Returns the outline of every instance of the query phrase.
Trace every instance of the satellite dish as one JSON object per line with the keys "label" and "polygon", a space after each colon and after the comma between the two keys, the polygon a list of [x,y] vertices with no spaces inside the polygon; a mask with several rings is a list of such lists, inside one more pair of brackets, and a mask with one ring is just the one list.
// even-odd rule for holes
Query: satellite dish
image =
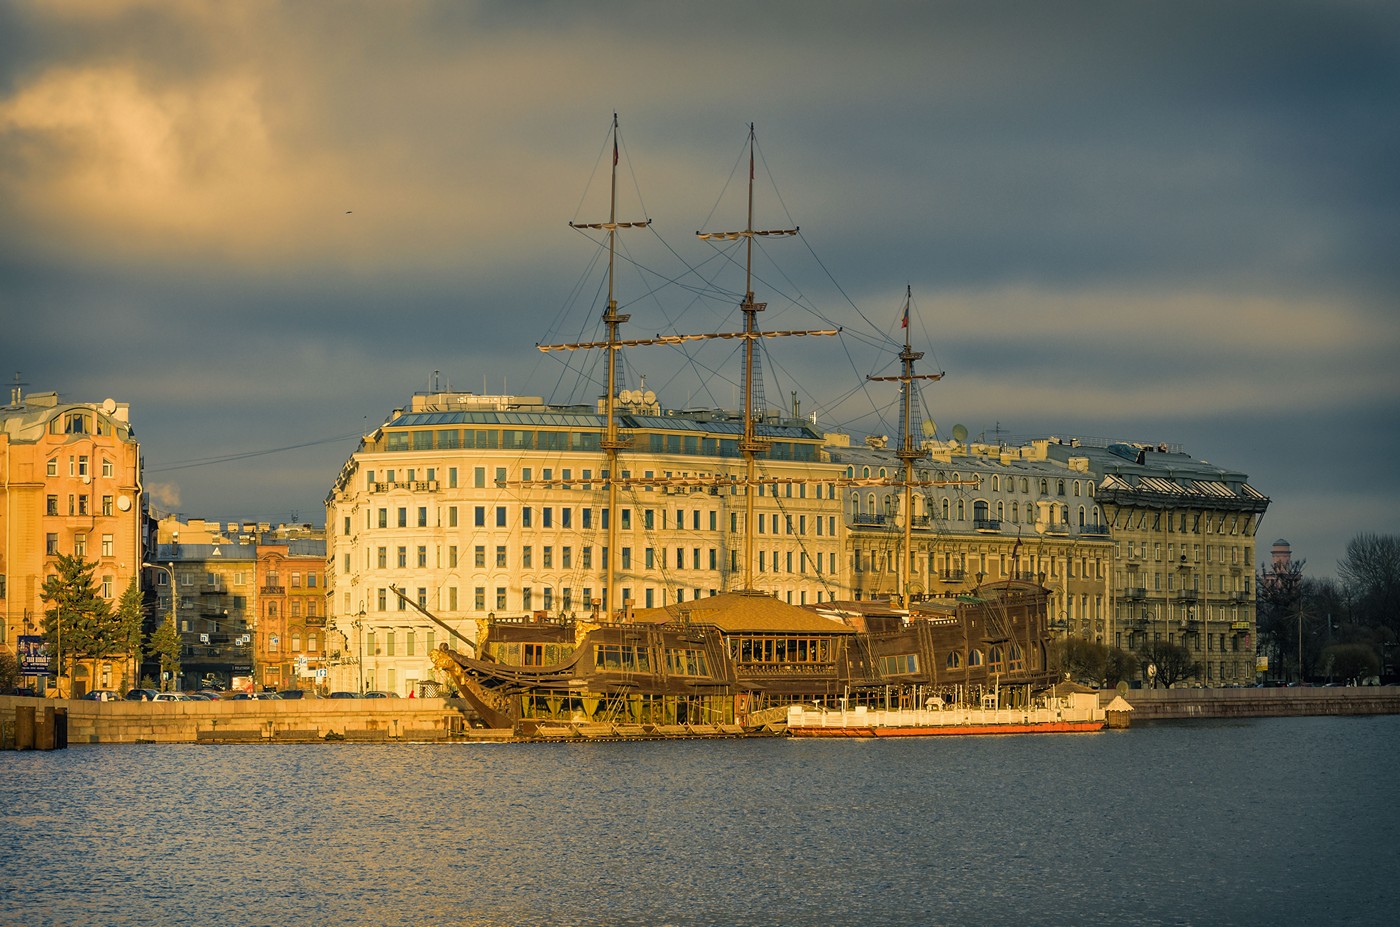
{"label": "satellite dish", "polygon": [[959,424],[954,424],[952,431],[953,439],[959,442],[964,442],[968,435],[968,431],[965,425]]}
{"label": "satellite dish", "polygon": [[620,392],[619,397],[620,401],[624,403],[631,403],[635,401],[633,393],[631,390],[625,389]]}
{"label": "satellite dish", "polygon": [[105,398],[101,404],[101,408],[104,413],[110,415],[115,412],[117,405],[116,401],[111,398]]}
{"label": "satellite dish", "polygon": [[931,419],[926,419],[922,424],[922,431],[925,437],[932,437],[936,435],[937,431],[935,422]]}
{"label": "satellite dish", "polygon": [[648,390],[643,394],[642,401],[647,404],[653,404],[656,400],[656,394],[652,390]]}

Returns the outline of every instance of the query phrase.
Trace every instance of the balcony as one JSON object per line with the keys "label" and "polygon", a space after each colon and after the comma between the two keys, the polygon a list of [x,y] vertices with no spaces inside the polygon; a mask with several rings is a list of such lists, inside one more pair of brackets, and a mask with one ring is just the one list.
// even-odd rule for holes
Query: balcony
{"label": "balcony", "polygon": [[260,595],[284,595],[286,592],[286,587],[282,585],[264,585],[259,588]]}
{"label": "balcony", "polygon": [[228,587],[222,582],[218,582],[210,583],[206,582],[199,585],[199,595],[229,595]]}
{"label": "balcony", "polygon": [[439,484],[437,480],[425,481],[409,481],[377,482],[370,484],[369,491],[373,493],[383,493],[398,490],[405,490],[413,492],[438,492]]}
{"label": "balcony", "polygon": [[1107,525],[1099,524],[1082,525],[1079,532],[1083,535],[1094,536],[1109,536],[1110,530]]}
{"label": "balcony", "polygon": [[925,528],[932,527],[934,518],[930,515],[917,515],[912,518],[910,523],[912,528]]}
{"label": "balcony", "polygon": [[1000,520],[994,519],[974,519],[974,530],[986,533],[998,532],[1002,529]]}
{"label": "balcony", "polygon": [[881,526],[889,523],[890,519],[888,515],[873,513],[858,513],[852,516],[852,524],[859,526]]}
{"label": "balcony", "polygon": [[1178,602],[1189,604],[1195,604],[1198,600],[1198,592],[1195,590],[1181,590],[1177,595]]}
{"label": "balcony", "polygon": [[964,582],[966,574],[964,570],[944,570],[938,576],[943,582],[956,583]]}
{"label": "balcony", "polygon": [[1147,591],[1144,587],[1128,587],[1124,593],[1124,598],[1128,600],[1145,600]]}

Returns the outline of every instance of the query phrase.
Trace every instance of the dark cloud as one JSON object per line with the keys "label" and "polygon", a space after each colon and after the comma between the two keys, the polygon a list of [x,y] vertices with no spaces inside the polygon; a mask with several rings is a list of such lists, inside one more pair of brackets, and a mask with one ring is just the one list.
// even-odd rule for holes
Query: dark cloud
{"label": "dark cloud", "polygon": [[[772,344],[764,362],[769,401],[787,405],[793,390],[826,427],[893,434],[894,397],[863,386],[863,375],[888,368],[905,284],[913,285],[925,362],[949,374],[922,394],[929,418],[985,432],[1058,432],[1167,441],[1246,473],[1275,500],[1266,524],[1327,572],[1352,532],[1388,529],[1400,506],[1390,489],[1366,506],[1354,487],[1388,486],[1374,455],[1338,452],[1339,437],[1395,433],[1400,392],[1389,369],[1400,339],[1394,242],[1399,236],[1400,12],[1391,4],[1219,3],[728,3],[637,7],[631,4],[272,3],[169,5],[137,2],[0,5],[0,370],[76,398],[129,401],[150,470],[190,514],[231,518],[293,510],[312,518],[354,440],[437,375],[454,386],[589,402],[601,379],[595,362],[539,354],[534,343],[595,338],[602,305],[597,248],[565,225],[606,215],[607,131],[612,111],[622,113],[621,212],[654,218],[654,233],[627,236],[618,287],[635,334],[734,327],[742,280],[693,230],[742,225],[747,124],[757,123],[760,151],[757,224],[801,224],[803,239],[764,245],[757,277],[768,329],[842,325],[842,338]],[[675,406],[734,404],[736,360],[731,345],[630,352],[627,366]],[[190,468],[180,462],[294,448]]]}

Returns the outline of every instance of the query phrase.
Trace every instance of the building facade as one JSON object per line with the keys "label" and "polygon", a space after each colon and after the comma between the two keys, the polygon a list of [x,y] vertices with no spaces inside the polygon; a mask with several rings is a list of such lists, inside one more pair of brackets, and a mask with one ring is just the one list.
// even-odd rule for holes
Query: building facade
{"label": "building facade", "polygon": [[325,572],[325,542],[320,538],[256,544],[257,589],[255,611],[257,616],[253,633],[253,657],[257,672],[255,685],[277,690],[294,689],[313,691],[326,685],[328,630]]}
{"label": "building facade", "polygon": [[[167,614],[173,614],[182,645],[180,674],[178,678],[158,680],[162,689],[190,690],[213,684],[225,688],[236,684],[248,686],[254,675],[253,631],[257,611],[257,554],[256,545],[224,542],[202,544],[176,542],[156,545],[149,554],[148,580],[156,595],[152,625],[160,623]],[[159,671],[151,666],[148,675]]]}
{"label": "building facade", "polygon": [[[0,611],[0,650],[14,654],[19,636],[41,634],[45,608],[40,591],[59,554],[80,556],[96,565],[94,578],[100,594],[114,607],[130,583],[140,575],[143,504],[140,450],[130,423],[128,405],[109,399],[99,403],[67,403],[53,392],[24,395],[16,387],[7,406],[0,408]],[[135,661],[115,656],[75,669],[72,691],[130,685]]]}
{"label": "building facade", "polygon": [[[601,415],[591,408],[547,406],[536,398],[437,393],[420,395],[367,438],[346,464],[327,499],[330,616],[344,636],[346,662],[335,676],[334,688],[384,689],[405,694],[428,675],[426,651],[451,635],[412,606],[419,605],[468,639],[475,639],[477,620],[496,614],[614,615],[629,609],[655,608],[741,588],[749,564],[754,586],[797,606],[843,597],[844,525],[836,498],[836,468],[820,453],[824,437],[804,421],[767,423],[758,432],[772,447],[759,466],[763,484],[754,488],[753,544],[746,548],[744,464],[738,448],[743,422],[720,413],[665,413],[652,402],[622,403],[619,423],[631,441],[619,454],[618,551],[610,551]],[[610,581],[618,601],[609,602]]]}
{"label": "building facade", "polygon": [[[986,582],[1033,582],[1048,590],[1051,630],[1137,652],[1152,640],[1181,644],[1201,666],[1198,682],[1222,684],[1252,681],[1254,669],[1253,537],[1268,501],[1241,475],[1162,447],[1038,439],[1019,444],[925,441],[915,462],[906,505],[904,462],[878,440],[855,446],[843,435],[820,434],[805,420],[768,421],[759,431],[772,448],[760,459],[752,528],[748,527],[736,414],[664,411],[652,404],[623,403],[618,422],[629,443],[620,453],[616,562],[607,547],[608,517],[600,441],[605,424],[595,409],[547,406],[536,398],[422,393],[366,439],[344,467],[327,500],[329,616],[342,646],[331,687],[407,692],[429,675],[427,650],[456,636],[474,641],[479,618],[531,614],[613,617],[744,588],[747,561],[754,588],[794,605],[893,598],[906,604],[965,595]],[[609,582],[617,589],[617,605],[608,601]]]}

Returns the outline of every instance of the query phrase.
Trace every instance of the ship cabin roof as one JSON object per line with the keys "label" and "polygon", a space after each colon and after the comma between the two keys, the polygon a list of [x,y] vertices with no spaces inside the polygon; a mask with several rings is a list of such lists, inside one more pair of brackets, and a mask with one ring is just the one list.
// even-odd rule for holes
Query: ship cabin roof
{"label": "ship cabin roof", "polygon": [[855,633],[853,629],[837,620],[819,615],[806,608],[790,605],[767,593],[747,592],[730,592],[686,602],[634,612],[634,620],[640,623],[688,622],[713,626],[726,634],[763,633],[768,634],[777,633],[843,635]]}

